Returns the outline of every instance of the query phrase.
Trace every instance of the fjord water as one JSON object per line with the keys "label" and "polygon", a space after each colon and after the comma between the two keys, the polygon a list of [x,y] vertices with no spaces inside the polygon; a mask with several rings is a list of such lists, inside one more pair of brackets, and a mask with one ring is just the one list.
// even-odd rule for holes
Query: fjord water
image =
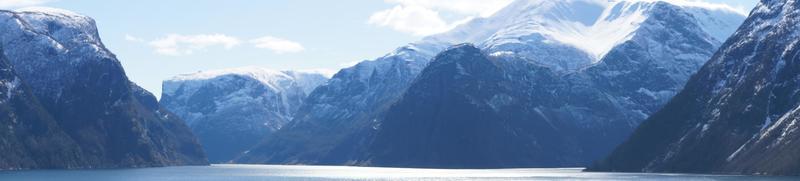
{"label": "fjord water", "polygon": [[340,166],[288,166],[266,165],[213,165],[209,166],[193,166],[133,169],[89,170],[43,170],[21,171],[8,171],[0,172],[0,180],[22,180],[31,181],[50,180],[73,181],[151,181],[155,180],[174,181],[210,181],[225,180],[248,181],[277,180],[674,180],[678,181],[695,180],[798,180],[800,177],[771,177],[716,175],[670,174],[635,173],[604,173],[582,172],[580,168],[550,168],[528,169],[423,169],[397,168],[352,167]]}

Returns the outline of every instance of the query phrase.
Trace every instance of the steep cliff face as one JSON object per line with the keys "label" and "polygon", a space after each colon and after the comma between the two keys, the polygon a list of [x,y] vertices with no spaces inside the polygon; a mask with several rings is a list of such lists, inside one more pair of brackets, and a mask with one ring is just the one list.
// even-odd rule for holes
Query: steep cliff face
{"label": "steep cliff face", "polygon": [[594,165],[590,170],[606,171],[722,173],[743,174],[768,174],[797,175],[800,171],[799,159],[800,147],[795,141],[799,138],[796,130],[798,98],[798,61],[800,61],[798,45],[799,3],[793,0],[764,0],[752,11],[751,15],[740,28],[687,84],[685,89],[668,104],[639,127],[629,140],[619,147],[607,158]]}
{"label": "steep cliff face", "polygon": [[277,71],[252,67],[207,71],[177,76],[170,80],[164,81],[164,88],[161,103],[181,117],[185,119],[199,139],[209,156],[210,162],[221,163],[227,162],[248,150],[261,140],[279,130],[291,120],[294,114],[312,90],[326,82],[328,78],[323,74],[311,72],[289,71]]}
{"label": "steep cliff face", "polygon": [[47,168],[67,168],[78,167],[87,163],[83,157],[83,153],[71,138],[69,138],[31,92],[27,84],[18,77],[4,56],[0,55],[0,91],[0,99],[0,126],[3,130],[0,135],[0,151],[3,155],[0,159],[0,170],[42,167]]}
{"label": "steep cliff face", "polygon": [[119,62],[111,52],[106,49],[100,41],[94,22],[91,18],[63,10],[44,8],[34,8],[15,11],[0,11],[0,31],[4,32],[0,37],[0,46],[4,47],[4,54],[14,71],[29,88],[32,94],[66,135],[63,139],[71,139],[83,153],[79,158],[85,161],[79,164],[60,164],[54,163],[23,167],[24,168],[103,168],[134,167],[197,164],[207,164],[204,153],[188,128],[182,121],[158,105],[154,96],[130,82],[127,78]]}

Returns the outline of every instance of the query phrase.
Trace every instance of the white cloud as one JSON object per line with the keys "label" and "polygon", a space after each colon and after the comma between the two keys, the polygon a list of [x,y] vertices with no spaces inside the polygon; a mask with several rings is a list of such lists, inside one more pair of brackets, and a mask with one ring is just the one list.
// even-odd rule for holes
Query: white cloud
{"label": "white cloud", "polygon": [[150,46],[154,48],[156,53],[164,55],[179,56],[192,54],[197,51],[201,51],[205,50],[209,47],[216,46],[222,47],[226,49],[230,49],[240,44],[240,40],[237,38],[221,34],[206,34],[190,35],[170,34],[165,37],[154,40],[148,43]]}
{"label": "white cloud", "polygon": [[279,38],[268,36],[262,37],[250,40],[250,43],[257,48],[268,49],[278,54],[291,53],[298,53],[306,49],[299,43]]}
{"label": "white cloud", "polygon": [[137,42],[142,43],[140,42],[145,42],[145,40],[134,36],[129,34],[126,34],[124,37],[126,41]]}
{"label": "white cloud", "polygon": [[450,25],[441,18],[438,12],[418,6],[405,6],[399,5],[390,9],[374,13],[367,22],[374,25],[388,27],[401,32],[410,33],[419,36],[428,35],[443,32],[450,29]]}
{"label": "white cloud", "polygon": [[470,15],[477,15],[485,17],[492,15],[497,11],[503,8],[512,2],[512,0],[386,0],[386,2],[398,4],[406,6],[415,6],[422,7],[439,11],[448,11],[461,14]]}
{"label": "white cloud", "polygon": [[[369,18],[368,23],[373,25],[392,28],[397,31],[408,33],[418,36],[424,36],[444,32],[451,29],[460,24],[466,22],[474,17],[478,16],[487,17],[509,4],[512,0],[438,0],[434,1],[428,0],[386,0],[387,3],[396,4],[392,8],[373,13]],[[441,13],[455,14],[461,18],[457,20],[448,22],[442,18]]]}
{"label": "white cloud", "polygon": [[0,8],[12,8],[30,6],[34,6],[43,4],[54,1],[52,0],[0,0]]}

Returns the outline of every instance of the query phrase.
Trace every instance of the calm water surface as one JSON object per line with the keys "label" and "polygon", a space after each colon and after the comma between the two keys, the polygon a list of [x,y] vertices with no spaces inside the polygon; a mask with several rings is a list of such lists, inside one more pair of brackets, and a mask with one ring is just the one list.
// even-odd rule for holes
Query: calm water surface
{"label": "calm water surface", "polygon": [[678,174],[651,174],[629,173],[587,173],[578,168],[552,169],[471,169],[463,170],[441,169],[372,168],[364,167],[320,166],[285,166],[263,165],[213,165],[211,166],[171,167],[161,168],[127,169],[103,170],[48,170],[26,171],[12,171],[0,172],[0,180],[18,180],[22,181],[33,180],[94,181],[156,181],[160,180],[169,181],[224,181],[229,180],[234,181],[291,180],[673,180],[677,181],[694,180],[800,180],[800,177],[764,177],[742,176],[702,175]]}

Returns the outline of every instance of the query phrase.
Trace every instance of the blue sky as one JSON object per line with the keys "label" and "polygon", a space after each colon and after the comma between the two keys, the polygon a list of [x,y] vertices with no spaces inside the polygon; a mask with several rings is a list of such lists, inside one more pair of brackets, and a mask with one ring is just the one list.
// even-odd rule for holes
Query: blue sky
{"label": "blue sky", "polygon": [[[28,6],[45,6],[65,9],[92,17],[96,20],[103,42],[117,55],[130,79],[160,96],[161,81],[182,73],[247,66],[257,66],[279,70],[298,69],[317,69],[334,71],[360,61],[379,57],[395,48],[416,40],[425,35],[443,31],[471,17],[486,16],[508,4],[511,0],[338,0],[334,1],[316,0],[266,0],[262,1],[244,0],[101,0],[0,0],[0,8],[13,9]],[[756,0],[706,0],[706,2],[723,3],[747,11],[755,5]]]}

